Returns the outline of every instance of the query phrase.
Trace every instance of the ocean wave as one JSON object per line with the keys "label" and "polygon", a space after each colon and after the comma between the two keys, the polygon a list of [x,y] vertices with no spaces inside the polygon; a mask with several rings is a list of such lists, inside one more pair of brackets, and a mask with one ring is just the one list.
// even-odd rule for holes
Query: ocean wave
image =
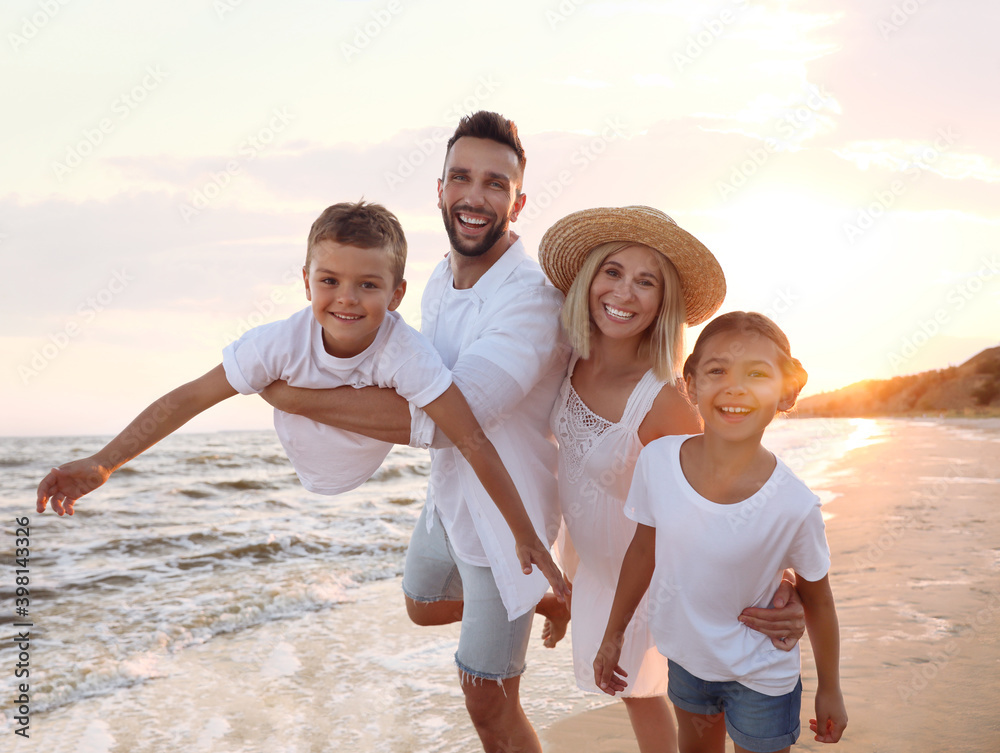
{"label": "ocean wave", "polygon": [[413,497],[401,497],[397,498],[387,498],[385,501],[386,503],[399,506],[408,506],[416,503],[419,501]]}
{"label": "ocean wave", "polygon": [[215,496],[212,492],[200,489],[189,489],[184,488],[175,490],[174,492],[193,499],[200,499],[209,498]]}
{"label": "ocean wave", "polygon": [[262,490],[279,488],[276,484],[269,482],[256,479],[239,479],[235,480],[210,482],[210,486],[225,490],[245,491],[250,490]]}
{"label": "ocean wave", "polygon": [[367,483],[375,483],[387,481],[393,479],[401,478],[404,473],[404,469],[400,467],[382,466],[370,477]]}
{"label": "ocean wave", "polygon": [[97,668],[91,659],[80,657],[74,661],[66,652],[61,652],[61,671],[52,672],[45,682],[34,686],[33,712],[44,713],[88,698],[105,695],[164,676],[161,666],[165,657],[205,643],[220,635],[236,633],[269,623],[290,619],[331,608],[338,604],[354,601],[357,582],[350,576],[329,577],[326,582],[303,585],[294,591],[260,590],[241,599],[237,605],[215,599],[200,609],[187,612],[184,619],[174,619],[174,613],[158,624],[149,625],[143,632],[140,643],[120,660],[104,659]]}

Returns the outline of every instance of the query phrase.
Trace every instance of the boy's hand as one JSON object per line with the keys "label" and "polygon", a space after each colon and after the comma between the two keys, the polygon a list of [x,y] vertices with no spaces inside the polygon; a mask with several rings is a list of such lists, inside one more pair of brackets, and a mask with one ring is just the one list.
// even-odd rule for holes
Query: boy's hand
{"label": "boy's hand", "polygon": [[846,708],[840,691],[828,691],[818,690],[816,696],[815,705],[816,719],[810,719],[810,728],[815,734],[814,740],[825,743],[835,743],[839,741],[848,723]]}
{"label": "boy's hand", "polygon": [[533,565],[537,566],[550,584],[556,597],[561,601],[565,602],[570,593],[570,587],[558,567],[553,560],[549,551],[537,536],[528,542],[516,542],[516,553],[524,574],[531,575]]}
{"label": "boy's hand", "polygon": [[61,516],[65,514],[73,515],[75,502],[81,497],[104,484],[111,475],[111,471],[91,457],[71,462],[51,470],[38,486],[36,508],[37,512],[41,513],[45,511],[47,503],[51,502],[53,511]]}
{"label": "boy's hand", "polygon": [[606,694],[614,696],[616,692],[624,691],[627,685],[623,678],[628,674],[618,666],[621,650],[621,641],[605,638],[598,651],[593,665],[596,685]]}

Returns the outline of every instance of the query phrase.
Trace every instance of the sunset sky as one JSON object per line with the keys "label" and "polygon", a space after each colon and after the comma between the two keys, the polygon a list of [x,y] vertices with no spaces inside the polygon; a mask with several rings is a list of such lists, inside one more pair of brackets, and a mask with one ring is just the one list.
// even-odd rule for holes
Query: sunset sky
{"label": "sunset sky", "polygon": [[[220,363],[222,348],[251,325],[287,316],[305,305],[300,273],[309,225],[325,206],[362,197],[383,203],[398,215],[409,238],[408,292],[401,311],[416,326],[423,282],[447,249],[435,192],[447,138],[462,115],[481,108],[499,111],[516,121],[527,152],[526,209],[515,226],[532,254],[547,226],[570,212],[589,207],[647,204],[664,210],[717,254],[730,289],[721,310],[746,309],[769,313],[784,329],[810,376],[807,393],[959,363],[1000,340],[1000,75],[995,39],[1000,7],[991,0],[639,2],[321,2],[317,0],[182,0],[168,4],[12,0],[5,4],[0,64],[5,117],[0,120],[0,253],[4,270],[0,300],[0,435],[115,433],[149,401]],[[271,413],[259,398],[237,397],[192,422],[192,430],[267,428]]]}

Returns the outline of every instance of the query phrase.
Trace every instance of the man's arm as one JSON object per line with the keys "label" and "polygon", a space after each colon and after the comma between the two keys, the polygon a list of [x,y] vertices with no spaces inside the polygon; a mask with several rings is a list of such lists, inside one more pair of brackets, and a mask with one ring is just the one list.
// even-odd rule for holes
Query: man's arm
{"label": "man's arm", "polygon": [[75,503],[79,498],[104,484],[114,471],[180,427],[192,418],[222,400],[237,394],[226,378],[222,364],[202,376],[172,391],[147,407],[120,433],[103,448],[92,456],[68,463],[53,469],[40,483],[37,492],[36,510],[43,513],[49,501],[57,515],[72,514]]}
{"label": "man's arm", "polygon": [[272,406],[287,413],[302,415],[315,421],[383,441],[405,445],[409,443],[411,418],[409,403],[392,389],[371,386],[358,389],[348,386],[324,389],[293,388],[283,381],[277,381],[264,388],[260,395]]}
{"label": "man's arm", "polygon": [[546,576],[557,597],[564,600],[569,590],[546,545],[540,540],[528,515],[515,485],[494,446],[485,434],[459,389],[453,384],[439,397],[424,407],[426,413],[449,438],[470,464],[514,535],[518,558],[525,574],[531,574],[533,564]]}
{"label": "man's arm", "polygon": [[818,685],[815,702],[816,719],[810,719],[810,726],[815,735],[815,740],[827,743],[835,743],[840,740],[848,721],[840,684],[839,661],[840,651],[839,625],[828,575],[813,583],[800,578],[797,585],[805,610],[805,616],[817,670]]}

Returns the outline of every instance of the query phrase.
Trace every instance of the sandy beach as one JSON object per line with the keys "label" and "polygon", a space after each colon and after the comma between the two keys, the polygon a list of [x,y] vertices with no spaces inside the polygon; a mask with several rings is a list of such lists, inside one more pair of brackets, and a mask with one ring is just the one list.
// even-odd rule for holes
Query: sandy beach
{"label": "sandy beach", "polygon": [[[876,442],[851,450],[822,471],[827,481],[816,490],[824,496],[833,561],[832,577],[842,628],[842,674],[851,723],[839,750],[873,753],[997,751],[1000,719],[1000,420],[896,421],[870,422],[883,433]],[[31,741],[19,741],[18,749],[63,753],[112,753],[169,751],[315,753],[322,751],[477,751],[479,745],[464,710],[453,661],[458,627],[416,628],[406,618],[397,577],[353,587],[344,603],[288,619],[265,620],[250,629],[221,634],[177,652],[152,650],[133,659],[120,689],[87,697],[85,681],[78,701],[40,712],[32,718]],[[569,639],[550,651],[540,645],[542,621],[536,618],[522,689],[522,702],[548,753],[630,753],[637,749],[621,702],[577,691],[572,680]],[[816,678],[807,644],[803,653],[803,735],[796,750],[819,750],[807,730]],[[40,644],[36,660],[40,666],[60,661]]]}
{"label": "sandy beach", "polygon": [[[831,574],[842,631],[842,679],[850,723],[839,750],[872,753],[968,753],[1000,750],[1000,427],[1000,419],[941,422],[895,421],[884,423],[890,433],[880,442],[851,451],[830,471],[827,490],[838,495],[824,507],[833,561]],[[542,734],[549,753],[631,753],[637,750],[624,711],[617,705],[558,721]],[[796,750],[830,749],[812,740],[807,727],[816,681],[808,645],[803,649],[803,730]]]}

